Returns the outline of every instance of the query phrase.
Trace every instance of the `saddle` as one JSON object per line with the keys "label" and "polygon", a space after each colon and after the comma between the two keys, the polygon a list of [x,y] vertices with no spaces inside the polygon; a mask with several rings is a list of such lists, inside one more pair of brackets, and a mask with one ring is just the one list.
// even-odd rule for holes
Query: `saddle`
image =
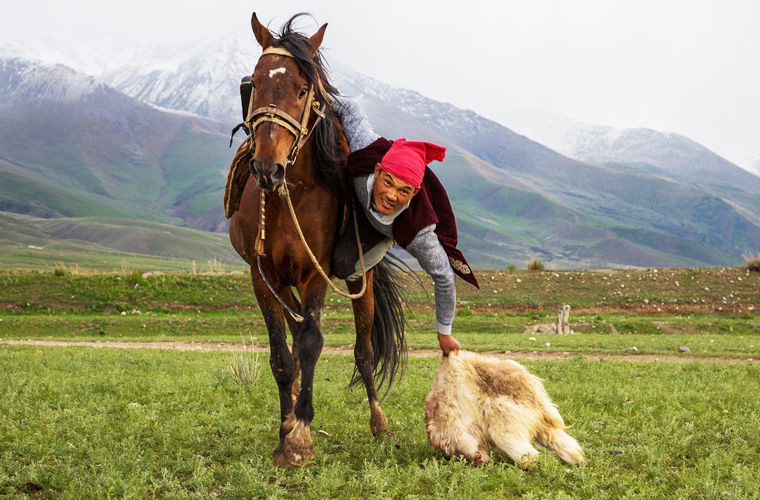
{"label": "saddle", "polygon": [[349,210],[345,213],[348,216],[340,233],[336,238],[331,259],[331,271],[338,279],[344,279],[354,273],[355,266],[359,259],[359,254],[354,229],[353,217],[357,218],[360,239],[362,246],[362,253],[365,254],[376,245],[386,238],[373,227],[360,207],[357,207],[358,203],[354,195],[353,203],[357,210]]}
{"label": "saddle", "polygon": [[[228,219],[238,210],[241,197],[247,181],[250,175],[249,166],[251,158],[251,148],[250,139],[246,137],[239,147],[232,161],[228,175],[225,189],[224,200],[225,215]],[[242,128],[248,137],[250,132],[244,123],[248,113],[248,108],[253,88],[250,75],[245,75],[240,82],[240,89],[242,116],[243,121],[233,128],[230,139],[230,148],[235,134]]]}
{"label": "saddle", "polygon": [[229,219],[234,213],[238,211],[241,198],[246,184],[250,176],[249,166],[251,159],[251,147],[250,140],[246,139],[239,147],[231,163],[227,178],[224,197],[224,202],[225,216]]}

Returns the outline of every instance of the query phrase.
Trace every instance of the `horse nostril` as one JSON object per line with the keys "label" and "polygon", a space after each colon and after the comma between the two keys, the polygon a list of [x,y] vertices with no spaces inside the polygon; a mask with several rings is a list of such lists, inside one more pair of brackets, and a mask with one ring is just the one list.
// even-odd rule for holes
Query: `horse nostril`
{"label": "horse nostril", "polygon": [[285,174],[285,169],[283,165],[278,163],[273,170],[270,176],[273,184],[277,185],[283,181]]}
{"label": "horse nostril", "polygon": [[261,176],[262,167],[260,163],[251,159],[249,163],[249,170],[252,176],[253,174],[254,178],[258,178],[257,179]]}
{"label": "horse nostril", "polygon": [[282,164],[276,163],[264,163],[252,160],[249,164],[249,169],[260,188],[267,190],[271,190],[276,188],[283,182],[285,175],[285,168]]}
{"label": "horse nostril", "polygon": [[249,169],[250,173],[254,178],[259,187],[265,190],[271,190],[271,183],[265,170],[262,164],[259,162],[251,160],[249,164]]}

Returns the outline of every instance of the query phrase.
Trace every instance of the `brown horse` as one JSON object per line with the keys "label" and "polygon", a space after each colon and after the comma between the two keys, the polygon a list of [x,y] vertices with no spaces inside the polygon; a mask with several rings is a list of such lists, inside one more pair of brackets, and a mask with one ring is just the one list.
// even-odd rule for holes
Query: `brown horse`
{"label": "brown horse", "polygon": [[[348,150],[340,125],[329,106],[337,92],[327,79],[319,50],[327,24],[309,38],[291,29],[295,16],[288,21],[276,37],[258,21],[254,12],[251,22],[254,35],[263,50],[252,76],[254,90],[246,126],[250,132],[250,177],[244,188],[238,211],[230,218],[230,238],[234,247],[250,266],[254,290],[268,330],[270,346],[270,365],[279,390],[281,426],[279,444],[273,453],[274,463],[279,466],[296,465],[315,457],[309,429],[314,415],[312,392],[315,367],[324,343],[319,321],[328,285],[309,258],[282,193],[285,182],[305,239],[322,268],[328,272],[343,203],[349,196],[343,167]],[[370,427],[375,437],[387,431],[387,423],[378,401],[375,380],[389,388],[405,351],[404,322],[396,274],[389,262],[382,262],[367,274],[366,294],[352,302],[356,331],[354,384],[361,380],[366,388],[371,412]],[[267,228],[265,238],[259,238],[260,210],[264,206]],[[286,343],[285,321],[293,336],[292,351]],[[346,282],[350,293],[358,292],[362,282]],[[286,315],[284,305],[297,313]],[[301,371],[300,390],[297,378]]]}

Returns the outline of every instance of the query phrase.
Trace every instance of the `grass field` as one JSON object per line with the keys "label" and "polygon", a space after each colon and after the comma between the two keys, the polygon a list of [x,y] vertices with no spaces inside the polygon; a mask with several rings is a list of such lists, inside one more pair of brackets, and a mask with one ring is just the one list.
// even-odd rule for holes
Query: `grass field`
{"label": "grass field", "polygon": [[44,496],[256,496],[359,497],[392,496],[464,497],[491,493],[503,495],[558,496],[752,497],[760,487],[757,475],[759,441],[756,399],[747,394],[748,387],[757,386],[760,373],[756,365],[688,364],[565,361],[525,363],[531,371],[542,379],[584,449],[588,464],[571,468],[544,451],[537,469],[524,471],[499,454],[494,463],[477,469],[457,459],[448,461],[427,446],[421,404],[437,369],[435,359],[412,359],[406,375],[382,404],[401,447],[371,437],[363,391],[344,391],[353,366],[349,357],[328,354],[320,360],[315,385],[316,416],[313,426],[317,459],[311,466],[293,470],[276,470],[269,457],[276,444],[277,402],[275,384],[267,372],[253,387],[243,388],[227,377],[229,354],[75,348],[4,347],[0,352],[0,370],[9,375],[0,389],[0,406],[5,421],[0,430],[0,495],[38,491]]}
{"label": "grass field", "polygon": [[[7,345],[6,340],[252,342],[267,344],[266,332],[246,274],[164,274],[143,277],[140,272],[79,273],[68,270],[0,274],[0,416],[0,496],[33,495],[45,498],[122,496],[335,497],[472,497],[484,494],[536,497],[662,497],[753,498],[760,489],[760,414],[757,410],[757,388],[760,384],[760,275],[737,267],[691,270],[642,270],[567,272],[480,272],[480,292],[460,282],[455,333],[466,349],[522,353],[570,353],[570,359],[523,361],[531,372],[543,378],[548,391],[586,453],[587,465],[569,468],[554,455],[543,452],[536,470],[522,470],[498,453],[495,462],[479,469],[457,459],[447,460],[427,446],[421,404],[435,376],[437,360],[411,358],[404,375],[382,404],[400,447],[389,440],[374,440],[369,431],[369,413],[362,390],[345,391],[352,369],[352,357],[325,353],[318,363],[314,394],[316,414],[312,429],[317,460],[305,468],[276,470],[269,457],[277,442],[278,412],[276,390],[265,353],[258,358],[264,372],[253,386],[241,387],[228,374],[232,353]],[[407,341],[412,348],[436,348],[430,294],[411,286],[407,298]],[[330,295],[322,320],[327,345],[339,346],[353,343],[353,326],[349,303]],[[524,334],[526,326],[554,322],[556,308],[565,303],[572,305],[570,323],[576,335]],[[684,363],[586,360],[587,354],[679,356]]]}

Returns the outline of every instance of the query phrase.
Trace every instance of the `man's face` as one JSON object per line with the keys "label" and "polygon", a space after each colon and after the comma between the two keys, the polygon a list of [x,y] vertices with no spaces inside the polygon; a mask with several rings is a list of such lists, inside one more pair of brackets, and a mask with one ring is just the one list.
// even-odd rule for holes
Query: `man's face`
{"label": "man's face", "polygon": [[386,215],[392,214],[403,207],[418,191],[418,189],[396,178],[392,175],[382,170],[379,164],[375,166],[374,175],[375,179],[372,196],[373,201],[377,209],[381,214]]}

